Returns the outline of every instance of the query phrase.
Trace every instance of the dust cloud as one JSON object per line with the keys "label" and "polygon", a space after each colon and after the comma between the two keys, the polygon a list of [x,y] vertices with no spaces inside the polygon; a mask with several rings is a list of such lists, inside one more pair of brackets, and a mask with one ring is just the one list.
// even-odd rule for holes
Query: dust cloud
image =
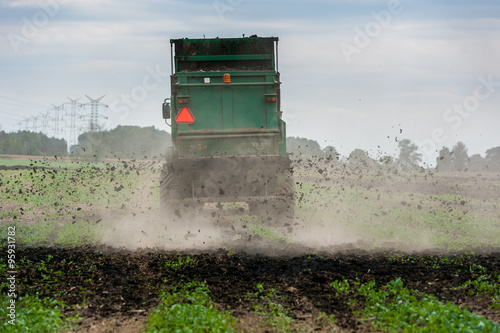
{"label": "dust cloud", "polygon": [[108,246],[130,250],[145,249],[161,249],[182,251],[186,249],[194,249],[205,250],[220,247],[225,238],[224,229],[219,229],[202,216],[196,216],[190,215],[183,218],[176,217],[174,212],[167,212],[161,215],[159,210],[152,210],[138,214],[132,210],[128,210],[121,218],[108,218],[101,235],[100,243]]}
{"label": "dust cloud", "polygon": [[[356,250],[368,251],[388,249],[410,253],[436,249],[447,250],[454,238],[476,237],[478,244],[494,245],[496,234],[490,234],[487,227],[475,230],[474,222],[482,218],[500,218],[494,206],[500,202],[499,194],[500,182],[496,174],[482,175],[468,173],[436,173],[431,170],[416,170],[411,172],[398,170],[388,170],[371,166],[350,164],[312,158],[294,163],[294,174],[296,189],[296,218],[292,221],[283,221],[281,214],[272,211],[265,217],[252,215],[246,203],[235,208],[230,205],[217,203],[207,204],[187,212],[160,212],[160,208],[146,209],[155,198],[146,198],[143,193],[158,185],[159,180],[153,177],[137,188],[130,208],[121,217],[103,218],[109,224],[102,235],[101,244],[133,250],[146,248],[172,250],[182,252],[211,251],[221,249],[266,254],[326,252],[332,253]],[[474,228],[475,233],[467,235]]]}

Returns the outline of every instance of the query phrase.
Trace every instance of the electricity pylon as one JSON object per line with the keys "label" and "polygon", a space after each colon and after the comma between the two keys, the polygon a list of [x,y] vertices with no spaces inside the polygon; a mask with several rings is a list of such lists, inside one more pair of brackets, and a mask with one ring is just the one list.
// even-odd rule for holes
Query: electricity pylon
{"label": "electricity pylon", "polygon": [[59,137],[59,127],[60,113],[64,111],[65,111],[64,106],[64,104],[59,105],[61,106],[56,106],[52,104],[53,108],[48,110],[48,112],[53,111],[54,113],[54,137],[57,138]]}
{"label": "electricity pylon", "polygon": [[69,104],[71,106],[69,116],[67,112],[66,115],[70,117],[70,131],[68,143],[69,147],[71,147],[77,143],[76,132],[76,117],[81,115],[77,113],[77,108],[81,108],[84,104],[78,103],[79,98],[74,100],[68,97],[67,98],[70,102],[71,103],[66,103],[64,104]]}
{"label": "electricity pylon", "polygon": [[89,100],[90,102],[82,105],[86,106],[90,106],[91,111],[90,115],[83,116],[85,117],[90,117],[88,131],[91,132],[96,132],[100,130],[100,126],[98,122],[99,118],[103,118],[107,119],[107,117],[100,115],[99,114],[99,108],[101,107],[108,108],[108,105],[99,102],[106,96],[104,95],[97,99],[93,99],[87,95],[85,95]]}
{"label": "electricity pylon", "polygon": [[44,114],[42,113],[39,114],[39,115],[41,118],[41,124],[42,128],[41,130],[45,135],[49,135],[48,134],[47,130],[48,124],[49,115],[48,112]]}

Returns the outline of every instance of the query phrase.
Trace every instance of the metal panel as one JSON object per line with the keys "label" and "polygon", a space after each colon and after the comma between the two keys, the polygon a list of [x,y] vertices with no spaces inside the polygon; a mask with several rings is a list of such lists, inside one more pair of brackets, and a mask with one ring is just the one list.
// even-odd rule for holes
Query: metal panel
{"label": "metal panel", "polygon": [[212,130],[223,130],[223,117],[222,113],[223,105],[222,91],[221,87],[215,86],[204,86],[202,87],[195,87],[183,88],[189,91],[190,98],[189,101],[189,106],[196,119],[196,121],[190,127],[191,132],[201,130],[205,131]]}
{"label": "metal panel", "polygon": [[233,129],[233,91],[232,87],[227,86],[221,88],[222,90],[222,126],[224,130],[229,130]]}
{"label": "metal panel", "polygon": [[223,136],[191,137],[177,137],[177,145],[179,149],[179,157],[186,158],[192,158],[206,156],[214,157],[219,156],[225,156],[264,155],[278,155],[278,135],[228,135]]}
{"label": "metal panel", "polygon": [[269,60],[273,59],[272,54],[252,54],[250,55],[213,55],[191,56],[181,56],[177,57],[177,61],[215,61],[238,60]]}
{"label": "metal panel", "polygon": [[233,124],[235,129],[248,128],[263,129],[267,129],[267,118],[265,100],[265,87],[261,85],[259,86],[251,86],[247,87],[239,86],[232,87],[232,90],[234,98],[233,108],[234,118]]}
{"label": "metal panel", "polygon": [[246,69],[257,70],[275,70],[274,46],[278,39],[274,37],[251,37],[247,38],[186,39],[175,39],[170,41],[175,47],[175,55],[174,59],[176,72],[204,70],[219,70],[223,67],[242,70]]}

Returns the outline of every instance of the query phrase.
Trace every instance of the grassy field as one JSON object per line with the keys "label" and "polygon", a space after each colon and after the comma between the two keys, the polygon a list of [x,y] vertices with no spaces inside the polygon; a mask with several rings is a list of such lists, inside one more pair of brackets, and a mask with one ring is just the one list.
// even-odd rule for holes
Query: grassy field
{"label": "grassy field", "polygon": [[[330,175],[301,170],[296,172],[297,188],[297,218],[300,225],[296,230],[297,234],[313,233],[319,227],[324,228],[322,235],[322,244],[326,246],[339,243],[338,235],[362,248],[382,247],[389,245],[421,250],[430,248],[461,251],[500,246],[500,177],[496,174],[432,174],[427,173],[397,174],[356,173],[343,170],[332,171]],[[159,164],[52,162],[30,162],[31,168],[20,170],[2,170],[0,181],[0,220],[5,224],[17,222],[22,230],[26,230],[26,236],[21,239],[31,246],[37,240],[29,236],[35,233],[41,235],[40,240],[57,244],[73,234],[82,236],[81,244],[98,242],[102,229],[128,214],[135,216],[152,212],[148,217],[158,212],[159,194]],[[252,216],[243,214],[235,218],[248,222],[253,233],[266,235],[266,229]],[[5,165],[19,165],[17,161],[0,160]],[[281,239],[290,235],[270,234],[270,238]],[[60,238],[54,234],[56,230],[65,236]]]}
{"label": "grassy field", "polygon": [[[229,258],[237,252],[251,249],[256,243],[242,243],[243,238],[252,235],[260,240],[257,251],[271,258],[287,251],[295,254],[322,255],[335,261],[333,254],[352,251],[370,251],[385,260],[383,265],[412,266],[419,270],[436,272],[444,267],[456,276],[450,285],[439,277],[439,286],[467,300],[461,305],[440,296],[443,289],[426,292],[413,278],[389,274],[387,279],[371,278],[367,275],[330,276],[321,282],[333,301],[341,300],[349,319],[343,319],[326,305],[314,305],[314,295],[303,294],[304,299],[291,299],[299,285],[283,285],[265,278],[249,281],[240,294],[223,297],[215,282],[195,277],[209,265],[218,265],[217,260],[199,258],[167,252],[170,259],[162,263],[158,285],[161,289],[151,294],[138,326],[130,324],[131,330],[157,332],[188,326],[199,328],[212,327],[212,332],[249,331],[341,331],[353,327],[376,331],[473,331],[496,332],[500,315],[500,277],[493,263],[499,261],[498,254],[491,257],[491,268],[472,263],[491,253],[498,253],[500,248],[500,178],[498,174],[448,173],[419,172],[409,173],[352,170],[340,165],[318,168],[296,168],[297,222],[291,233],[260,223],[259,219],[240,207],[228,207],[239,213],[229,217],[237,229],[215,242],[215,234],[194,229],[180,236],[165,227],[164,218],[159,215],[159,172],[162,165],[152,162],[81,163],[77,162],[0,160],[0,197],[0,220],[4,247],[8,250],[8,230],[15,230],[15,249],[32,249],[39,246],[56,252],[43,256],[16,257],[16,266],[31,278],[18,281],[17,324],[28,328],[39,322],[37,331],[57,332],[89,329],[86,310],[92,302],[89,298],[97,287],[95,279],[102,271],[101,263],[107,258],[87,262],[68,258],[64,265],[52,258],[60,250],[110,245],[154,248],[158,251],[181,247],[181,251],[210,251],[222,247]],[[76,264],[71,270],[76,285],[67,286],[68,293],[57,292],[70,273],[63,266]],[[9,271],[7,254],[0,258],[0,271]],[[4,297],[0,317],[7,318],[6,306],[11,297]],[[9,282],[1,281],[2,295],[8,296]],[[478,313],[464,308],[463,304],[477,305]],[[2,330],[16,331],[4,320]],[[368,257],[363,259],[377,267],[378,262]],[[239,302],[245,306],[244,314],[235,306]],[[244,227],[245,235],[238,235],[239,225]],[[204,212],[210,217],[211,207],[206,207]],[[306,311],[298,304],[309,304]],[[430,250],[437,255],[422,255]],[[182,275],[191,269],[194,275]],[[157,276],[145,279],[151,283]]]}
{"label": "grassy field", "polygon": [[333,226],[338,230],[343,230],[353,238],[357,237],[369,247],[382,246],[387,243],[396,244],[404,244],[410,249],[426,249],[431,248],[462,251],[474,248],[500,247],[500,175],[495,173],[490,174],[464,173],[444,173],[424,172],[406,173],[357,170],[353,171],[339,165],[321,174],[311,174],[310,170],[300,168],[296,174],[298,181],[297,189],[299,198],[298,217],[304,223],[319,223],[325,226]]}

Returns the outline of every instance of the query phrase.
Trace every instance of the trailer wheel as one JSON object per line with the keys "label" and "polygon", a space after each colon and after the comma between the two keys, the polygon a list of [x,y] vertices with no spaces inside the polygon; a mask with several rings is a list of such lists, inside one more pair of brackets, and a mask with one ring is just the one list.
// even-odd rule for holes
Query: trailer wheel
{"label": "trailer wheel", "polygon": [[287,170],[285,173],[285,182],[280,195],[271,197],[257,201],[248,202],[250,214],[260,217],[263,223],[270,226],[282,227],[285,226],[290,233],[295,222],[295,184],[291,172]]}
{"label": "trailer wheel", "polygon": [[199,213],[201,206],[196,200],[192,199],[186,198],[186,193],[190,192],[190,188],[186,182],[186,178],[165,164],[161,172],[160,181],[160,209],[161,215],[165,217],[168,225],[186,226],[195,220]]}

